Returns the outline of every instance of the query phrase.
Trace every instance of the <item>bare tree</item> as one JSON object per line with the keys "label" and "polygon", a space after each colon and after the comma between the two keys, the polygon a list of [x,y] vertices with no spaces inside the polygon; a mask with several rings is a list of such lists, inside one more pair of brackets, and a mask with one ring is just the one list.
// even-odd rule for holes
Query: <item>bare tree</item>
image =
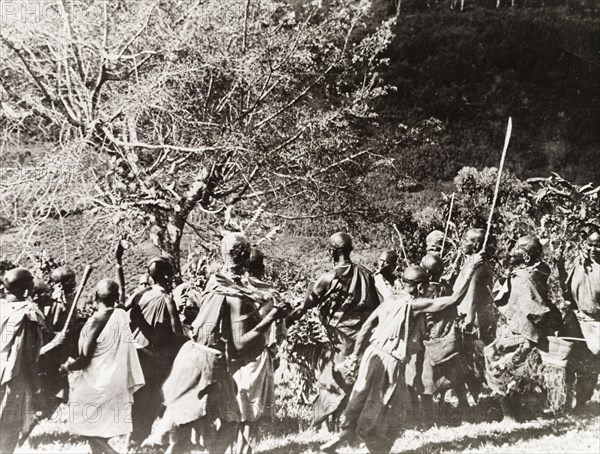
{"label": "bare tree", "polygon": [[254,225],[257,212],[284,212],[291,202],[320,210],[328,203],[339,211],[341,200],[360,183],[360,170],[368,165],[375,149],[353,131],[372,120],[371,101],[387,92],[378,75],[378,68],[385,63],[379,56],[392,38],[389,21],[372,31],[363,22],[370,2],[329,1],[326,8],[307,3],[304,9],[269,0],[197,1],[89,1],[74,6],[63,0],[54,19],[20,34],[16,29],[2,31],[1,42],[9,57],[3,62],[0,83],[11,108],[42,116],[61,126],[62,149],[78,156],[94,156],[93,176],[83,201],[98,211],[109,213],[122,232],[148,232],[154,243],[179,264],[181,239],[186,226],[207,237],[206,227],[190,226],[190,214],[196,209],[230,229],[245,228],[232,217],[233,210]]}

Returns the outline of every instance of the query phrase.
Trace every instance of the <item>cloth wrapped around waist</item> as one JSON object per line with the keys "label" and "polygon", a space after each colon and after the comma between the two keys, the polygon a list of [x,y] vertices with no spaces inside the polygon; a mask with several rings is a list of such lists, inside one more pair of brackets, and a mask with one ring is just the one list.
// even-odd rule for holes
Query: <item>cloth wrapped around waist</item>
{"label": "cloth wrapped around waist", "polygon": [[164,402],[166,409],[163,419],[175,425],[186,424],[209,414],[229,421],[239,419],[239,409],[235,398],[236,390],[235,383],[227,369],[227,364],[223,353],[215,349],[201,345],[193,341],[188,341],[181,349],[175,360],[171,373],[163,385]]}

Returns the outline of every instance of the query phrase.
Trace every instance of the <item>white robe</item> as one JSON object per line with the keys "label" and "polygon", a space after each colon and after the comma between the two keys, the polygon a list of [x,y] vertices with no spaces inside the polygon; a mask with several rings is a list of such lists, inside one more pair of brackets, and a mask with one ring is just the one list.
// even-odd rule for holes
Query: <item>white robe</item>
{"label": "white robe", "polygon": [[[115,309],[109,320],[98,338],[94,355],[89,365],[82,370],[70,374],[69,420],[71,433],[86,436],[94,436],[108,438],[129,433],[132,429],[131,412],[134,392],[145,384],[144,378],[137,354],[127,315],[123,309]],[[89,321],[81,332],[80,345],[90,328]]]}

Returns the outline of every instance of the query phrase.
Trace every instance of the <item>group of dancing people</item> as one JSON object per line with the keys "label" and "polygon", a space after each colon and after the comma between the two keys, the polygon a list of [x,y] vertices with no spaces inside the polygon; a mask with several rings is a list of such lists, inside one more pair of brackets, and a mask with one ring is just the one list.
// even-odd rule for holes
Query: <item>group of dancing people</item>
{"label": "group of dancing people", "polygon": [[24,442],[36,423],[67,407],[69,432],[86,438],[93,453],[115,453],[108,439],[126,434],[129,452],[157,449],[179,453],[201,448],[217,454],[233,449],[240,454],[252,452],[259,420],[274,416],[274,373],[280,345],[287,333],[308,311],[315,310],[332,336],[333,347],[323,353],[315,367],[314,425],[326,424],[336,433],[319,449],[331,452],[360,436],[371,453],[388,453],[404,427],[413,424],[416,415],[432,412],[435,394],[443,397],[450,388],[464,408],[477,401],[485,385],[500,397],[505,419],[517,416],[519,384],[539,357],[550,350],[551,338],[558,336],[575,340],[567,375],[576,382],[576,403],[580,408],[590,399],[597,383],[600,347],[600,235],[595,231],[588,234],[579,254],[567,265],[559,257],[556,262],[567,306],[562,313],[549,299],[548,280],[550,273],[539,238],[522,236],[510,252],[510,273],[499,282],[483,249],[485,230],[473,228],[464,233],[456,265],[445,271],[443,233],[436,231],[427,236],[427,252],[418,265],[407,264],[398,276],[398,256],[393,250],[382,253],[375,273],[352,261],[353,240],[347,233],[337,232],[328,241],[333,268],[313,282],[300,305],[284,301],[274,285],[264,281],[265,256],[240,233],[225,234],[221,244],[222,266],[201,289],[189,282],[174,287],[175,270],[168,257],[154,257],[147,266],[147,279],[126,299],[122,265],[123,248],[117,248],[117,278],[98,281],[94,293],[94,313],[86,320],[69,310],[77,303],[75,272],[63,266],[53,270],[51,277],[56,295],[49,296],[51,288],[25,268],[7,270],[3,278],[4,295],[0,301],[0,428],[0,452],[11,453]]}

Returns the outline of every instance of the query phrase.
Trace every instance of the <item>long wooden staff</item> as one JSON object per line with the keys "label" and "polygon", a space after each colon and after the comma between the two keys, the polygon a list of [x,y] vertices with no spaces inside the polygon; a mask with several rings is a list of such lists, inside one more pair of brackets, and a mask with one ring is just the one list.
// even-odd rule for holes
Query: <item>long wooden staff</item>
{"label": "long wooden staff", "polygon": [[498,196],[502,173],[505,161],[505,159],[512,131],[512,118],[509,116],[507,129],[505,138],[503,151],[498,172],[496,184],[491,209],[489,214],[485,236],[481,251],[485,251],[489,237],[490,232],[492,223],[492,219],[494,212]]}
{"label": "long wooden staff", "polygon": [[93,269],[91,265],[87,265],[84,270],[82,278],[78,289],[75,297],[71,306],[64,326],[62,330],[62,334],[65,334],[69,325],[71,319],[74,312],[74,310],[77,305],[85,285],[89,278]]}
{"label": "long wooden staff", "polygon": [[400,244],[406,266],[410,266],[407,256],[403,241],[403,237],[396,224],[393,224],[394,229],[399,237],[400,241]]}
{"label": "long wooden staff", "polygon": [[452,193],[450,205],[449,212],[445,228],[443,240],[441,249],[440,254],[440,258],[443,258],[444,253],[444,249],[447,236],[450,223],[452,215],[455,196],[455,193]]}

